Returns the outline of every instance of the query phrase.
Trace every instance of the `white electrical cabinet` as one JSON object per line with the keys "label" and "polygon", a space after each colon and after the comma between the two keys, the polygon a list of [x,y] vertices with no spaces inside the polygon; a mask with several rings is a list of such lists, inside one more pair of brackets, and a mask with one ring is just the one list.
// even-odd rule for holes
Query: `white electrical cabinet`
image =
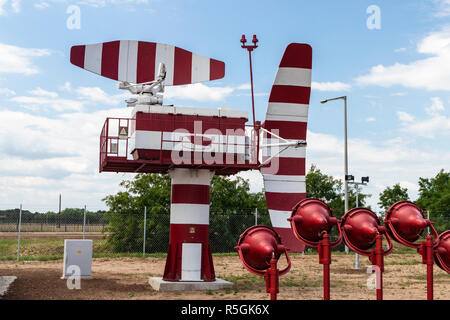
{"label": "white electrical cabinet", "polygon": [[62,278],[66,279],[71,276],[75,276],[79,273],[80,279],[87,279],[92,278],[92,252],[93,244],[92,240],[67,240],[67,238],[64,242],[64,253],[63,270],[63,274]]}

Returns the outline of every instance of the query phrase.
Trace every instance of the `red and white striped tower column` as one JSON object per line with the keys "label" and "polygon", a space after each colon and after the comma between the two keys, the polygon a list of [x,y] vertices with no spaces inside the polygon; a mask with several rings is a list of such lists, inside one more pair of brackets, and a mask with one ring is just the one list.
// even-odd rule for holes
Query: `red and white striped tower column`
{"label": "red and white striped tower column", "polygon": [[210,192],[210,182],[215,172],[205,169],[199,169],[177,168],[169,171],[172,183],[171,190],[170,236],[169,245],[169,249],[164,272],[163,280],[170,281],[215,281],[215,274],[209,242],[209,214]]}

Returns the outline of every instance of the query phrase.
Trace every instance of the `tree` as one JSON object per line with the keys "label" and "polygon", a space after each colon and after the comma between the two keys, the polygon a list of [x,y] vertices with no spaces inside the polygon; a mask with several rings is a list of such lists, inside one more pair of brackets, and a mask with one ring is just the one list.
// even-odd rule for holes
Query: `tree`
{"label": "tree", "polygon": [[146,247],[151,252],[156,251],[162,247],[167,246],[169,238],[169,223],[170,201],[170,179],[167,175],[153,174],[138,174],[131,180],[124,180],[119,185],[127,190],[113,195],[107,196],[104,200],[109,209],[106,215],[110,225],[104,230],[110,233],[107,239],[107,245],[117,252],[137,252],[142,248],[143,240],[142,235],[144,206],[147,210],[146,233],[151,241],[146,241]]}
{"label": "tree", "polygon": [[439,233],[450,228],[450,172],[446,172],[442,168],[439,173],[433,178],[419,178],[419,196],[415,203],[424,210],[428,210],[430,213],[430,219],[435,223],[434,226]]}
{"label": "tree", "polygon": [[221,176],[214,176],[211,182],[210,195],[210,211],[214,213],[229,214],[235,213],[240,214],[246,213],[253,214],[256,208],[261,212],[267,211],[267,207],[264,192],[252,193],[250,191],[249,181],[237,176],[232,179]]}
{"label": "tree", "polygon": [[[345,196],[343,188],[343,182],[321,172],[321,171],[316,165],[312,164],[308,173],[306,176],[306,184],[307,198],[317,198],[327,203],[334,211],[335,216],[339,218],[345,213]],[[370,195],[362,193],[360,189],[355,189],[358,187],[356,186],[349,185],[348,196],[349,194],[349,209],[356,207],[356,191],[358,191],[358,198],[359,206],[362,207],[366,206],[366,200]]]}
{"label": "tree", "polygon": [[405,201],[409,200],[408,189],[406,188],[402,188],[399,183],[396,183],[392,188],[390,187],[386,187],[379,195],[379,200],[378,204],[384,211],[388,210],[390,206],[397,202],[401,201]]}
{"label": "tree", "polygon": [[[147,223],[146,230],[147,238],[146,247],[149,252],[161,251],[161,248],[166,248],[169,242],[171,181],[169,175],[151,174],[138,174],[131,180],[124,180],[120,184],[125,190],[109,196],[104,199],[109,209],[106,215],[110,223],[107,229],[109,233],[107,244],[114,250],[118,252],[136,252],[142,250],[143,222],[144,207],[147,207]],[[240,177],[230,178],[219,176],[214,176],[211,182],[210,195],[210,243],[213,249],[228,250],[233,250],[239,236],[246,228],[254,224],[254,214],[256,207],[261,215],[259,221],[263,224],[270,223],[267,213],[267,207],[263,192],[251,193],[248,181]]]}

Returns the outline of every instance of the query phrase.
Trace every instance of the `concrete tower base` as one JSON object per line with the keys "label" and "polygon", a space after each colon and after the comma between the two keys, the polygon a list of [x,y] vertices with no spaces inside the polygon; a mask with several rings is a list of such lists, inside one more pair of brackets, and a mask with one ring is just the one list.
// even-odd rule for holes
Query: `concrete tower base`
{"label": "concrete tower base", "polygon": [[216,280],[207,282],[203,281],[166,281],[161,278],[163,277],[149,277],[149,283],[152,288],[157,291],[180,291],[203,290],[214,290],[229,289],[233,288],[233,283],[220,279],[216,278]]}

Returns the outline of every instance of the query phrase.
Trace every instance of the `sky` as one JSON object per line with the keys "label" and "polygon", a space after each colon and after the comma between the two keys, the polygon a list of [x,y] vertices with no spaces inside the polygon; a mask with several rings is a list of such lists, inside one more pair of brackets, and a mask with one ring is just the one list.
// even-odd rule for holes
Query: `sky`
{"label": "sky", "polygon": [[[23,207],[32,211],[57,211],[60,193],[63,208],[87,206],[89,210],[106,209],[103,198],[120,190],[119,181],[132,178],[134,174],[98,173],[98,148],[100,131],[107,117],[130,117],[130,110],[125,107],[126,92],[117,89],[119,83],[79,69],[69,63],[70,46],[118,40],[138,40],[170,44],[225,62],[226,74],[223,79],[196,85],[166,88],[164,104],[211,108],[224,107],[251,112],[248,54],[240,46],[241,35],[257,35],[260,44],[253,55],[256,119],[264,121],[268,97],[282,55],[287,45],[292,42],[309,43],[313,49],[312,87],[308,126],[307,168],[314,163],[325,173],[342,180],[344,173],[344,117],[342,100],[320,105],[320,100],[344,95],[348,96],[348,136],[349,172],[358,182],[362,176],[370,176],[370,183],[362,191],[373,195],[367,202],[377,212],[379,192],[397,183],[408,189],[411,200],[417,199],[420,177],[433,177],[442,169],[450,171],[450,0],[406,1],[357,0],[337,1],[292,1],[128,0],[0,0],[0,209]],[[260,172],[254,171],[239,174],[250,180],[252,192],[261,191],[263,184]]]}

